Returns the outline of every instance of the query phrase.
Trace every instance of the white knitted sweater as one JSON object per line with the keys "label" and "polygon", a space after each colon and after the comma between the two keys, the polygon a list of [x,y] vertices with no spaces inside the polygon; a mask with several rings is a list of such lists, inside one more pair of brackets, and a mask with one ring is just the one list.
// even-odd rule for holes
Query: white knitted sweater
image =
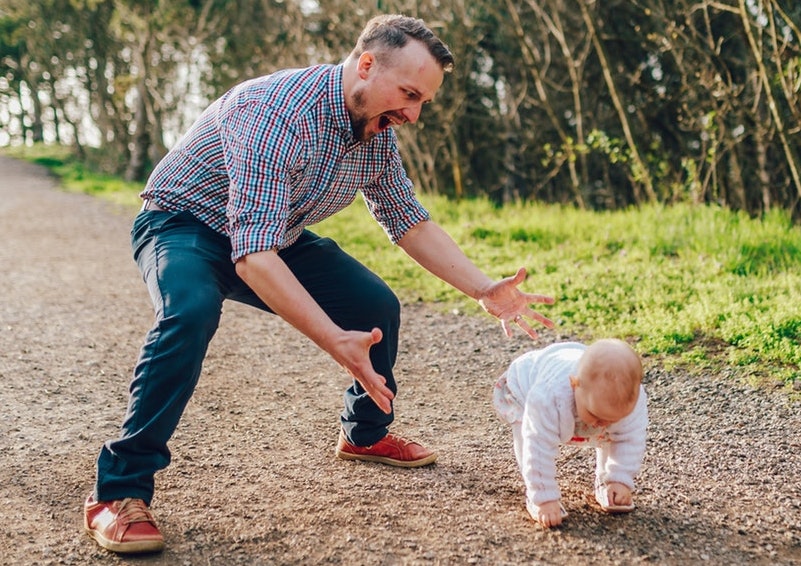
{"label": "white knitted sweater", "polygon": [[516,457],[525,482],[527,501],[536,505],[560,499],[560,493],[556,479],[556,461],[561,443],[597,448],[596,486],[618,481],[634,490],[634,478],[641,466],[644,454],[648,419],[645,388],[641,386],[638,402],[630,415],[606,428],[589,427],[578,419],[569,377],[576,374],[578,362],[587,346],[574,342],[566,342],[531,351],[514,360],[495,385],[493,403],[499,415],[513,427]]}

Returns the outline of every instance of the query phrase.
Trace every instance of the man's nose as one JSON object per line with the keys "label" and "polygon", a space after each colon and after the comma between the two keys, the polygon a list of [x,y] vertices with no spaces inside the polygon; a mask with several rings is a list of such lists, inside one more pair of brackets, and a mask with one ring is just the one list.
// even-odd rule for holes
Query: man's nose
{"label": "man's nose", "polygon": [[407,107],[402,110],[402,113],[406,121],[413,124],[418,120],[422,110],[422,105],[415,105],[417,106]]}

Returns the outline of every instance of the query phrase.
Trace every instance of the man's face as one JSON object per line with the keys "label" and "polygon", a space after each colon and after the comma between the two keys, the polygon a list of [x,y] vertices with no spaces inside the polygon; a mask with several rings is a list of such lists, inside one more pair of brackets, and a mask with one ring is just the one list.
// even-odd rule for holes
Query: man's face
{"label": "man's face", "polygon": [[359,141],[366,142],[389,127],[416,122],[422,110],[422,105],[431,101],[442,83],[445,74],[436,61],[423,44],[412,39],[402,48],[387,52],[384,56],[388,61],[379,63],[373,53],[367,51],[360,56],[357,64],[359,80],[353,91],[348,107],[354,135]]}

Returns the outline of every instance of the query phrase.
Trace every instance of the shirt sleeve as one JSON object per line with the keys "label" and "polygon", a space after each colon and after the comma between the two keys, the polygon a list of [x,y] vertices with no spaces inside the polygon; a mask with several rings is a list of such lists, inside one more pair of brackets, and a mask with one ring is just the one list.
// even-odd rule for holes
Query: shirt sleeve
{"label": "shirt sleeve", "polygon": [[619,482],[633,490],[635,486],[634,479],[641,467],[646,447],[646,437],[648,420],[647,405],[647,397],[644,387],[641,386],[637,403],[632,413],[609,429],[611,442],[605,447],[601,447],[602,455],[598,472],[598,480],[602,483]]}
{"label": "shirt sleeve", "polygon": [[560,440],[559,422],[561,422],[558,404],[542,395],[542,390],[532,389],[527,397],[522,422],[522,439],[521,470],[526,488],[526,497],[528,502],[538,506],[546,502],[560,499],[560,492],[557,481],[556,459],[558,455]]}
{"label": "shirt sleeve", "polygon": [[222,114],[219,124],[225,163],[230,178],[229,197],[227,207],[227,228],[232,246],[232,260],[236,261],[247,254],[279,247],[286,233],[289,211],[289,173],[302,148],[301,141],[279,112],[271,110],[268,106],[250,101]]}
{"label": "shirt sleeve", "polygon": [[369,211],[375,220],[382,226],[392,243],[397,244],[410,229],[417,224],[430,218],[430,214],[418,200],[415,194],[413,184],[406,172],[397,145],[397,141],[393,133],[388,154],[387,167],[380,178],[361,190]]}

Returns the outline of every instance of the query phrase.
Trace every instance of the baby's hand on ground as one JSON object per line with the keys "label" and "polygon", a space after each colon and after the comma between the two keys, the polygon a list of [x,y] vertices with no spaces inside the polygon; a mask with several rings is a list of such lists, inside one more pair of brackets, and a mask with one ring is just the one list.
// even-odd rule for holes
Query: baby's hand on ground
{"label": "baby's hand on ground", "polygon": [[559,525],[562,523],[563,517],[562,508],[559,501],[556,500],[543,503],[538,506],[539,508],[537,515],[538,516],[533,518],[538,521],[543,527],[554,527]]}

